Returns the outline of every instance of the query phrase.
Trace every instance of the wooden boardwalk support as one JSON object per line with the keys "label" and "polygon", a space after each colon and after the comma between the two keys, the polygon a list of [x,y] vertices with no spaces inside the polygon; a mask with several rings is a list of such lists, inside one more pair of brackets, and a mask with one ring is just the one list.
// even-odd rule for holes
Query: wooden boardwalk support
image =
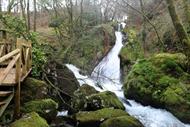
{"label": "wooden boardwalk support", "polygon": [[[7,42],[5,35],[3,36],[3,40],[4,41],[0,42],[0,117],[2,116],[3,112],[4,112],[14,96],[15,110],[14,117],[17,118],[19,117],[20,113],[20,86],[22,81],[27,77],[31,70],[32,66],[32,46],[30,41],[27,41],[23,39],[17,39],[16,45],[16,49],[15,49],[12,51],[10,51],[11,44]],[[7,91],[5,91],[1,89],[3,87],[9,87]],[[9,46],[6,45],[8,44]],[[11,91],[9,90],[12,89]]]}

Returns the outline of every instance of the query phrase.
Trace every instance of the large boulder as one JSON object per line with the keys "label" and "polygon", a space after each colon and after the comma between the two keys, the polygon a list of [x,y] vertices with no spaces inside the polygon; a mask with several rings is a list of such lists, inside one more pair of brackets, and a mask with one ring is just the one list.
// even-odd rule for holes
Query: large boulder
{"label": "large boulder", "polygon": [[129,99],[134,99],[139,102],[140,102],[145,105],[150,105],[155,107],[164,108],[171,112],[172,113],[182,121],[185,122],[190,122],[190,84],[190,76],[185,70],[187,58],[183,54],[177,53],[179,54],[173,54],[163,53],[154,56],[148,59],[139,60],[132,68],[132,69],[129,74],[125,80],[124,86],[123,86],[125,97]]}
{"label": "large boulder", "polygon": [[138,120],[133,117],[126,115],[124,116],[123,116],[111,118],[103,122],[100,126],[101,127],[144,127]]}
{"label": "large boulder", "polygon": [[70,111],[70,113],[74,112],[78,112],[80,109],[80,111],[84,111],[85,109],[85,104],[87,101],[86,95],[87,96],[94,94],[97,94],[98,92],[95,88],[86,84],[85,84],[83,85],[79,88],[79,89],[74,92],[74,98],[72,98],[71,105],[74,110],[75,108],[75,111]]}
{"label": "large boulder", "polygon": [[[101,92],[96,91],[93,87],[87,85],[85,86],[84,86],[74,93],[76,97],[72,100],[72,107],[78,111],[93,111],[104,108],[112,108],[125,110],[125,108],[121,101],[118,98],[115,94],[109,91]],[[90,90],[84,90],[84,88],[88,88]]]}
{"label": "large boulder", "polygon": [[92,95],[85,97],[87,98],[86,107],[87,110],[95,110],[105,108],[111,108],[125,110],[125,108],[123,104],[118,98],[115,94],[115,93],[108,91],[104,91],[106,92],[101,92],[96,94],[92,94]]}
{"label": "large boulder", "polygon": [[10,127],[49,127],[49,126],[46,121],[37,114],[38,113],[33,112],[28,114],[27,114],[20,119],[11,124]]}
{"label": "large boulder", "polygon": [[51,99],[45,99],[41,100],[32,101],[25,103],[23,107],[22,108],[22,112],[24,113],[37,112],[40,116],[44,118],[49,122],[51,122],[51,120],[52,120],[56,117],[57,113],[58,104],[53,100]]}
{"label": "large boulder", "polygon": [[22,85],[21,96],[21,102],[23,103],[31,100],[42,99],[46,98],[47,96],[48,89],[46,88],[48,87],[46,83],[43,81],[32,78],[26,78]]}
{"label": "large boulder", "polygon": [[[80,87],[79,83],[76,78],[73,72],[66,66],[55,61],[50,61],[46,68],[47,68],[48,72],[47,70],[47,76],[50,81],[57,87],[62,90],[62,93],[64,97],[72,96],[74,92],[75,91]],[[55,92],[57,93],[56,90]]]}
{"label": "large boulder", "polygon": [[129,116],[129,114],[122,110],[118,109],[114,109],[106,108],[107,109],[96,110],[98,111],[84,112],[80,112],[74,115],[73,118],[76,123],[78,126],[79,127],[99,127],[100,124],[104,121],[110,118],[112,118],[122,116]]}

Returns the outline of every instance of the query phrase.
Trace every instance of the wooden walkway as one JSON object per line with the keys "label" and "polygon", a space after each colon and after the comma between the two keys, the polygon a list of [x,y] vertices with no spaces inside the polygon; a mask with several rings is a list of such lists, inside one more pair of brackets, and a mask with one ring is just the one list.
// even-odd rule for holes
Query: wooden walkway
{"label": "wooden walkway", "polygon": [[14,43],[9,42],[7,38],[6,37],[6,33],[7,32],[3,31],[3,38],[1,42],[0,40],[0,117],[1,117],[9,104],[14,97],[15,110],[14,114],[15,118],[19,117],[20,111],[20,86],[22,81],[27,77],[31,70],[32,66],[32,49],[31,42],[27,41],[24,39],[18,39],[16,40],[16,44]]}

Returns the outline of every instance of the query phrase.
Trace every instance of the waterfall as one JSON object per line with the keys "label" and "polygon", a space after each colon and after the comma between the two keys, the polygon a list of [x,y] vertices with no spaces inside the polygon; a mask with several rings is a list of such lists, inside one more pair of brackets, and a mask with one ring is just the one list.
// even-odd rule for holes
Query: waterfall
{"label": "waterfall", "polygon": [[[152,107],[148,106],[144,106],[138,103],[133,100],[126,100],[123,94],[122,88],[122,85],[120,81],[120,60],[118,56],[118,55],[120,51],[123,46],[122,41],[122,34],[120,31],[116,31],[118,32],[115,32],[116,37],[116,41],[115,45],[109,53],[102,60],[95,68],[91,76],[91,77],[81,75],[79,72],[80,70],[76,67],[73,65],[67,64],[67,67],[74,72],[75,75],[81,85],[86,83],[92,86],[96,89],[100,91],[104,91],[108,90],[114,92],[123,103],[126,108],[126,112],[138,119],[140,120],[145,127],[190,127],[190,125],[185,124],[180,121],[170,113],[168,111],[161,109],[156,109]],[[102,89],[97,86],[96,84],[100,84],[102,88]],[[131,103],[130,104],[130,105],[126,103],[127,102]]]}

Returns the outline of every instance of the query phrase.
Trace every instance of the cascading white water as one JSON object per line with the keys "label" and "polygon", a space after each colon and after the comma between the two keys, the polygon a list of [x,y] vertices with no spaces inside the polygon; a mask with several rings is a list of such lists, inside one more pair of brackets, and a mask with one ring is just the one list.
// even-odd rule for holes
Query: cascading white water
{"label": "cascading white water", "polygon": [[[143,106],[139,104],[132,100],[126,100],[123,94],[122,87],[121,89],[122,85],[120,82],[120,60],[118,56],[119,53],[123,45],[122,42],[122,33],[118,31],[116,32],[115,33],[116,37],[116,41],[115,45],[111,51],[108,54],[98,65],[94,70],[90,79],[88,76],[84,76],[79,73],[79,69],[72,65],[67,64],[67,67],[74,72],[75,75],[81,85],[86,83],[92,86],[98,90],[100,91],[104,91],[108,90],[114,92],[123,103],[126,108],[126,111],[132,116],[140,120],[145,127],[190,127],[190,125],[187,125],[181,122],[175,117],[170,113],[165,110],[161,109],[156,109],[149,106]],[[102,86],[103,89],[97,87],[97,83]],[[130,102],[130,105],[126,104],[126,102]]]}

